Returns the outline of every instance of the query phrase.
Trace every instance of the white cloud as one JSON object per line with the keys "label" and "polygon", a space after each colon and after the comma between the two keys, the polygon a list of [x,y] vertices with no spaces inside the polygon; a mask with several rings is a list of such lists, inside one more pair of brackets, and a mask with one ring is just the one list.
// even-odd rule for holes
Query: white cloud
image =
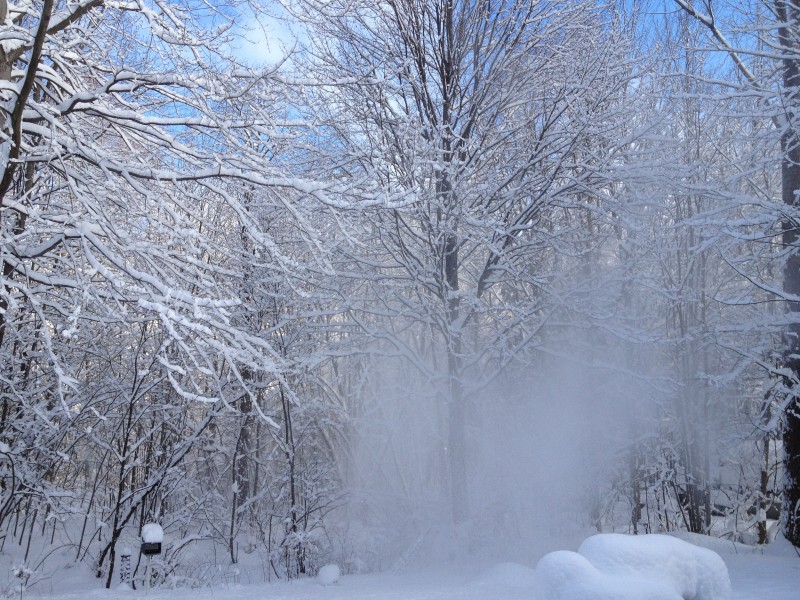
{"label": "white cloud", "polygon": [[242,14],[235,24],[231,32],[235,38],[231,45],[231,52],[238,59],[253,66],[275,65],[294,49],[299,38],[297,27],[293,27],[286,19],[264,14],[250,14]]}

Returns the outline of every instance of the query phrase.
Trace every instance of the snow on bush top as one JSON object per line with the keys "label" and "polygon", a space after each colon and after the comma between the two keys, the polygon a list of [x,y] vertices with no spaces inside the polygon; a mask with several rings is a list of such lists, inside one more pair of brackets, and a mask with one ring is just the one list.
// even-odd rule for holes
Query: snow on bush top
{"label": "snow on bush top", "polygon": [[153,523],[147,523],[142,528],[142,540],[146,543],[160,543],[163,541],[164,533],[162,528],[160,525]]}
{"label": "snow on bush top", "polygon": [[542,600],[592,600],[648,598],[654,600],[729,600],[731,592],[727,568],[719,555],[712,551],[666,535],[633,536],[617,534],[602,534],[587,538],[577,552],[555,552],[544,557],[537,566],[537,582]]}
{"label": "snow on bush top", "polygon": [[724,600],[730,597],[730,581],[726,565],[717,553],[667,535],[655,535],[634,536],[618,534],[604,534],[591,537],[584,541],[578,551],[600,570],[613,575],[628,576],[636,575],[649,579],[666,581],[684,598],[699,600]]}
{"label": "snow on bush top", "polygon": [[556,551],[548,554],[541,559],[537,565],[536,593],[534,597],[541,600],[682,600],[681,596],[669,586],[637,577],[617,577],[601,572],[580,554],[568,551]]}

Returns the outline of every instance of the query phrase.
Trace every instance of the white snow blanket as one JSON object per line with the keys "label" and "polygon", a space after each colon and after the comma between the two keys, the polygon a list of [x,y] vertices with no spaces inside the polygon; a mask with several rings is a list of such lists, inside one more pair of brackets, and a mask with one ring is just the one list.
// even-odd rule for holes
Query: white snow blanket
{"label": "white snow blanket", "polygon": [[602,534],[587,538],[576,553],[563,551],[551,553],[542,558],[537,566],[537,600],[730,600],[731,588],[727,567],[719,555],[714,552],[666,535],[633,536],[618,534]]}

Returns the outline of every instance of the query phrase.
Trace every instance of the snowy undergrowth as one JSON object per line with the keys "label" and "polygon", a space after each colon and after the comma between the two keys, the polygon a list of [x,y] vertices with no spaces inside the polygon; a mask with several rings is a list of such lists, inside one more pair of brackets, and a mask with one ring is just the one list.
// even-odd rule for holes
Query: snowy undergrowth
{"label": "snowy undergrowth", "polygon": [[[150,590],[147,597],[156,600],[322,600],[554,600],[535,591],[537,576],[533,566],[535,560],[526,564],[510,563],[468,563],[463,561],[439,566],[430,565],[426,570],[414,569],[403,574],[343,575],[334,583],[323,586],[316,577],[287,581],[247,584],[244,575],[237,581],[232,579],[196,589],[174,589],[158,588]],[[731,600],[797,600],[797,591],[800,587],[800,560],[790,545],[781,540],[765,548],[757,548],[706,537],[682,534],[682,538],[697,542],[694,547],[709,546],[722,557],[729,570],[732,585]],[[86,570],[75,567],[73,576],[60,580],[49,586],[26,590],[23,599],[75,600],[108,599],[121,597],[121,591],[102,589]],[[667,595],[644,597],[650,600],[675,597]],[[124,595],[132,598],[142,591]],[[579,600],[578,595],[569,600]]]}

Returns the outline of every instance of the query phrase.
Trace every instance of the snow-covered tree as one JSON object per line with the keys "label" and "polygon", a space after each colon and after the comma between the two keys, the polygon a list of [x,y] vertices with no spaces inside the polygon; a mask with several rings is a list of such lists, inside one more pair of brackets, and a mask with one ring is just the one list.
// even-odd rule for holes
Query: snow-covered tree
{"label": "snow-covered tree", "polygon": [[[327,274],[318,240],[319,219],[309,217],[331,184],[292,177],[280,158],[293,129],[304,127],[287,108],[284,88],[273,71],[255,70],[230,58],[230,29],[236,17],[236,4],[130,2],[44,0],[0,5],[3,33],[0,42],[0,256],[0,435],[4,459],[0,524],[26,501],[33,521],[32,500],[52,507],[87,480],[109,530],[97,557],[100,568],[110,555],[107,582],[111,581],[114,547],[122,528],[139,513],[143,519],[162,501],[170,478],[211,422],[227,411],[240,411],[246,421],[259,420],[269,429],[280,425],[257,401],[264,384],[282,378],[300,359],[275,349],[274,339],[246,315],[259,311],[250,290],[266,283],[252,280],[253,271],[265,272],[302,296],[302,271],[308,264]],[[266,225],[271,214],[280,215],[306,253],[299,264],[296,249],[286,252]],[[59,469],[72,460],[94,465],[78,480],[60,476]],[[92,510],[93,499],[86,499],[76,510]],[[243,484],[239,502],[247,500]]]}
{"label": "snow-covered tree", "polygon": [[[392,343],[437,385],[437,396],[446,411],[445,448],[448,463],[451,516],[456,525],[469,518],[467,435],[469,398],[532,341],[555,304],[558,254],[583,235],[576,220],[561,218],[566,213],[597,210],[629,138],[622,103],[633,70],[625,38],[597,3],[436,1],[392,0],[384,2],[303,2],[287,6],[310,30],[308,45],[300,55],[305,77],[317,83],[303,103],[322,125],[317,154],[337,178],[357,182],[365,192],[349,196],[352,208],[361,208],[362,265],[380,303],[363,305],[363,312],[391,317],[394,330],[406,329],[410,336],[392,335]],[[428,335],[433,355],[419,356],[413,348]]]}
{"label": "snow-covered tree", "polygon": [[[778,0],[749,3],[736,7],[726,6],[722,8],[715,2],[692,2],[688,0],[673,0],[677,5],[704,26],[716,47],[727,55],[735,66],[738,75],[728,81],[729,93],[749,96],[755,100],[750,117],[759,121],[760,129],[753,130],[753,139],[765,139],[762,156],[769,156],[780,165],[780,199],[761,193],[764,189],[757,186],[753,204],[760,209],[762,239],[771,241],[773,270],[762,263],[760,269],[746,273],[757,286],[768,291],[785,305],[782,357],[775,366],[771,357],[763,357],[768,377],[780,376],[783,385],[772,386],[778,418],[768,417],[764,426],[774,428],[780,421],[784,452],[785,535],[795,546],[800,544],[800,421],[798,417],[798,397],[795,391],[798,383],[800,326],[797,299],[800,292],[800,255],[797,251],[798,234],[796,226],[797,192],[800,187],[800,147],[797,130],[797,88],[800,81],[800,62],[798,58],[798,23],[800,4],[792,0]],[[781,282],[761,276],[780,270]],[[762,162],[754,155],[749,157],[749,169]]]}

